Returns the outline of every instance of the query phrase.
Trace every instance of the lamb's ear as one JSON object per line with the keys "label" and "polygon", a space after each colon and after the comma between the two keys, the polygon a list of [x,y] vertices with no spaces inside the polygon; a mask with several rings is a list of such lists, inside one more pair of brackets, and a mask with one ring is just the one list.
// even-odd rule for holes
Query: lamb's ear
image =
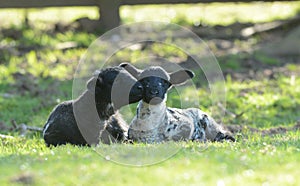
{"label": "lamb's ear", "polygon": [[96,87],[97,80],[98,78],[98,82],[102,83],[100,82],[102,82],[102,78],[100,77],[93,77],[87,81],[87,89],[90,91],[95,91],[95,87]]}
{"label": "lamb's ear", "polygon": [[96,79],[101,72],[100,70],[95,70],[93,74],[93,75]]}
{"label": "lamb's ear", "polygon": [[129,63],[124,62],[126,63],[121,63],[119,66],[124,68],[125,69],[133,76],[137,79],[138,79],[138,77],[142,71],[142,70],[139,69],[135,67]]}
{"label": "lamb's ear", "polygon": [[100,72],[100,70],[96,70],[93,74],[93,77],[88,80],[87,83],[87,89],[91,91],[94,91],[95,89],[96,83],[98,78],[100,82],[102,82],[102,78],[100,77],[98,77]]}
{"label": "lamb's ear", "polygon": [[192,71],[188,70],[179,70],[179,71],[171,73],[170,75],[169,73],[170,77],[170,83],[173,85],[177,85],[183,83],[189,79],[193,78],[194,77],[194,73]]}
{"label": "lamb's ear", "polygon": [[87,81],[87,88],[89,91],[93,91],[95,89],[96,83],[96,79],[97,78],[93,77]]}

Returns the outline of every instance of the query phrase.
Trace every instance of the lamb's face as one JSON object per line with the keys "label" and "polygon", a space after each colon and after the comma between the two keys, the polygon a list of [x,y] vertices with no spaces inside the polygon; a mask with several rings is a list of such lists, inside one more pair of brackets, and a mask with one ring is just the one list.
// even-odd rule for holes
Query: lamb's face
{"label": "lamb's face", "polygon": [[165,98],[165,96],[168,90],[171,85],[171,83],[161,77],[149,76],[139,80],[142,85],[144,90],[143,93],[143,101],[149,104],[154,105],[161,103]]}
{"label": "lamb's face", "polygon": [[168,90],[172,85],[177,85],[181,84],[185,82],[189,79],[194,77],[194,73],[192,71],[183,69],[176,72],[170,73],[169,73],[165,70],[159,66],[151,66],[143,70],[138,69],[132,65],[128,63],[123,63],[119,65],[124,68],[135,77],[137,78],[142,85],[144,90],[143,93],[143,101],[149,104],[155,105],[160,103],[163,101]]}
{"label": "lamb's face", "polygon": [[122,67],[115,67],[109,68],[104,70],[99,73],[97,80],[95,84],[95,89],[96,103],[98,97],[100,101],[106,100],[113,103],[116,109],[128,104],[137,102],[142,99],[143,88],[141,83],[139,82],[130,74]]}

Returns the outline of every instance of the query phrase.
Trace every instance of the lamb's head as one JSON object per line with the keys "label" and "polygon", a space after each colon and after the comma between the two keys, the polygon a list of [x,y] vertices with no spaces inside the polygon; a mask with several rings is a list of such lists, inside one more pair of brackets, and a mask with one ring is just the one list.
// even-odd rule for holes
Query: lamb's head
{"label": "lamb's head", "polygon": [[88,81],[87,88],[90,91],[95,93],[95,99],[96,103],[100,103],[104,104],[111,103],[113,104],[115,109],[118,109],[123,106],[129,104],[137,102],[142,99],[143,89],[142,84],[126,70],[122,67],[113,67],[111,68],[107,68],[100,71],[96,71],[93,78]]}
{"label": "lamb's head", "polygon": [[161,103],[165,98],[166,96],[167,91],[169,90],[172,85],[177,85],[181,84],[185,82],[189,79],[194,77],[194,73],[192,71],[188,70],[181,70],[171,73],[169,73],[162,68],[158,66],[153,66],[149,67],[142,71],[127,63],[124,63],[120,65],[122,66],[135,77],[137,78],[142,85],[144,90],[143,93],[143,101],[149,104],[154,105]]}

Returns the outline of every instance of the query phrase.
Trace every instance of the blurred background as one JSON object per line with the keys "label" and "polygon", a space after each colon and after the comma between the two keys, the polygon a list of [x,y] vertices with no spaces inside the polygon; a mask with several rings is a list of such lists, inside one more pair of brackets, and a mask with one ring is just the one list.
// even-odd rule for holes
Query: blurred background
{"label": "blurred background", "polygon": [[[161,21],[173,23],[186,27],[195,33],[206,42],[219,62],[225,77],[227,92],[226,97],[227,105],[217,105],[226,112],[223,123],[246,125],[263,128],[281,125],[293,125],[300,117],[300,92],[299,88],[300,58],[300,1],[278,2],[218,3],[127,5],[104,3],[100,4],[100,10],[89,1],[84,2],[89,6],[31,8],[31,3],[22,5],[16,1],[0,3],[0,53],[0,131],[13,131],[12,123],[20,124],[24,123],[31,126],[43,126],[49,113],[57,103],[72,98],[72,79],[78,63],[90,44],[104,32],[117,25],[145,21]],[[192,59],[184,53],[176,48],[155,43],[139,47],[130,47],[120,51],[111,57],[112,64],[118,64],[124,61],[134,62],[146,55],[166,58],[177,63],[186,68],[194,69],[191,63]],[[200,100],[200,108],[209,112],[211,105],[210,94],[205,77],[202,72],[195,70],[197,77],[193,81],[199,89],[197,93]],[[172,106],[177,106],[181,103],[179,96],[171,92],[167,103]],[[187,100],[195,97],[193,92],[186,90],[185,95]]]}

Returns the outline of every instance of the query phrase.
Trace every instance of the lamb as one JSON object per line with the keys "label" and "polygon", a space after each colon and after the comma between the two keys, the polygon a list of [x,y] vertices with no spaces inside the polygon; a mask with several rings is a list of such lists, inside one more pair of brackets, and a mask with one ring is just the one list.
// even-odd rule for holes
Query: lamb
{"label": "lamb", "polygon": [[127,63],[125,63],[120,65],[122,66],[135,77],[140,81],[144,88],[143,99],[139,102],[136,115],[129,126],[128,135],[129,139],[139,142],[148,143],[158,143],[168,141],[193,140],[203,142],[207,140],[214,141],[221,141],[226,140],[235,141],[234,137],[233,137],[218,124],[209,115],[197,108],[180,109],[176,108],[171,108],[166,106],[167,92],[173,85],[178,85],[183,83],[189,79],[194,77],[194,72],[187,70],[182,70],[168,74],[165,70],[158,66],[153,66],[142,71]]}
{"label": "lamb", "polygon": [[[103,69],[96,74],[88,81],[86,90],[76,99],[63,102],[56,106],[51,113],[43,129],[43,137],[48,147],[51,145],[55,146],[68,143],[76,145],[93,145],[98,144],[100,140],[102,143],[119,142],[125,140],[127,136],[128,126],[117,111],[121,107],[128,104],[138,102],[142,97],[142,85],[122,67],[113,67],[111,68]],[[129,101],[125,96],[129,94]]]}

